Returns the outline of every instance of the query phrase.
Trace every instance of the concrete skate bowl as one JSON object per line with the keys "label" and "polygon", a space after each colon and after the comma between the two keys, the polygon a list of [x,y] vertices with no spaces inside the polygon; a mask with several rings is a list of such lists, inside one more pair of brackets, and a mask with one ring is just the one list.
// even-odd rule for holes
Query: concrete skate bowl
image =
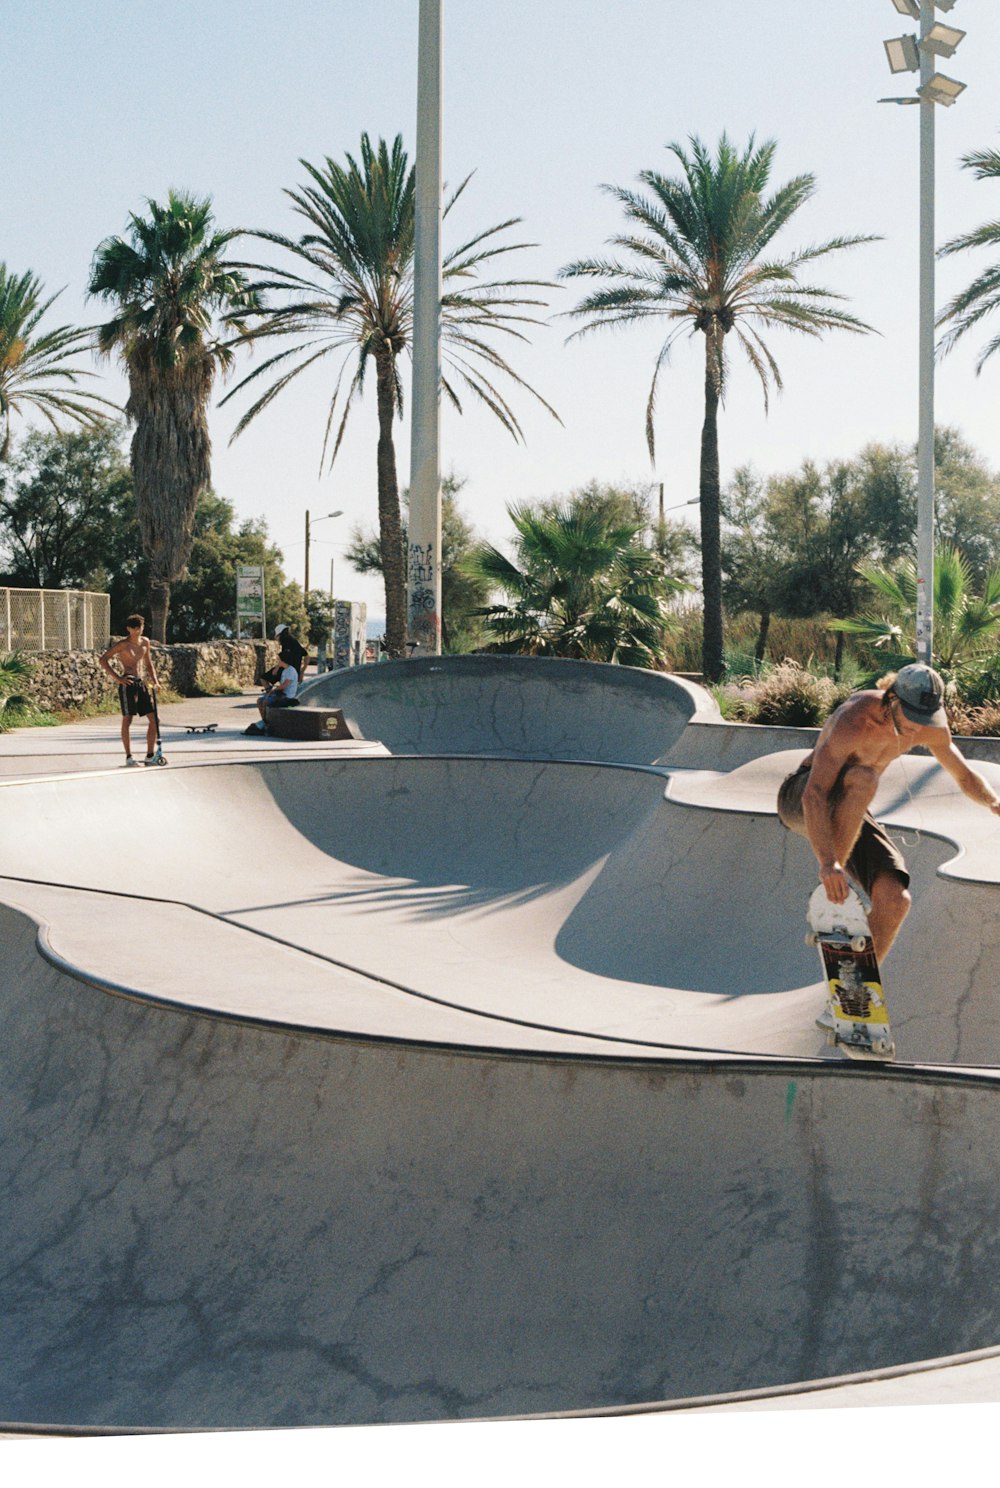
{"label": "concrete skate bowl", "polygon": [[[255,1426],[469,1418],[642,1406],[900,1368],[1000,1345],[1000,1307],[993,1288],[1000,1238],[995,1162],[1000,1092],[989,1071],[845,1068],[820,1063],[814,954],[801,944],[802,882],[793,842],[764,814],[666,799],[664,777],[649,770],[513,760],[380,759],[200,767],[32,782],[0,789],[0,982],[5,1036],[0,1047],[0,1236],[3,1248],[0,1420],[91,1428]],[[989,1030],[966,1011],[984,995],[987,971],[948,1012],[963,1062]],[[928,884],[956,853],[952,845],[927,836],[912,856]],[[720,863],[739,861],[746,893],[718,902]],[[904,1057],[917,1059],[925,1018],[915,1011]],[[984,885],[939,880],[951,895],[986,893]]]}
{"label": "concrete skate bowl", "polygon": [[305,706],[342,707],[357,736],[381,741],[393,754],[481,754],[514,757],[650,764],[664,758],[692,718],[722,719],[709,693],[676,677],[631,668],[559,659],[479,655],[427,658],[336,671],[307,682],[300,695]]}

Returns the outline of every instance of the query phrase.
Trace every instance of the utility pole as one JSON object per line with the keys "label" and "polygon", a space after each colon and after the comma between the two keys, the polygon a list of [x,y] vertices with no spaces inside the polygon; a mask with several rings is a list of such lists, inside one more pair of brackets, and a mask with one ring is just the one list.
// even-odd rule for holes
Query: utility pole
{"label": "utility pole", "polygon": [[417,642],[425,654],[441,654],[441,521],[439,437],[441,360],[440,349],[441,251],[441,104],[442,0],[420,0],[419,15],[413,326],[413,373],[408,550],[408,639]]}
{"label": "utility pole", "polygon": [[[920,102],[920,128],[919,331],[918,379],[919,383],[918,440],[916,654],[919,661],[929,666],[932,661],[933,635],[933,605],[935,473],[934,449],[935,263],[935,101],[923,95]],[[935,22],[935,0],[920,0],[920,38],[925,39]],[[935,71],[935,55],[926,47],[920,47],[920,85],[925,88]]]}

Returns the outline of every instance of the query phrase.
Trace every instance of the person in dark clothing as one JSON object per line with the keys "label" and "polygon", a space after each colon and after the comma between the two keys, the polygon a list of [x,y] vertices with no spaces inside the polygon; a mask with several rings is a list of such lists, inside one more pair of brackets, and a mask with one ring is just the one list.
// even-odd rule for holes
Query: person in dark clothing
{"label": "person in dark clothing", "polygon": [[296,670],[300,683],[303,678],[307,661],[307,652],[292,632],[287,624],[282,623],[276,626],[274,636],[279,643],[279,654],[281,659],[278,665],[267,670],[262,677],[265,682],[275,685],[280,679],[285,667],[292,665]]}
{"label": "person in dark clothing", "polygon": [[[275,637],[279,642],[279,652],[283,665],[290,664],[296,668],[300,682],[304,674],[307,658],[307,652],[286,624],[279,624],[275,630]],[[279,675],[283,667],[278,669]]]}

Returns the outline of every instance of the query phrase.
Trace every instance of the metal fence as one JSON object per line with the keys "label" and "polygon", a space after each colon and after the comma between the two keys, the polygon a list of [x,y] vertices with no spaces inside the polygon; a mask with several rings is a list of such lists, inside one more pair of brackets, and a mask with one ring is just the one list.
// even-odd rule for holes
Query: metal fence
{"label": "metal fence", "polygon": [[49,590],[0,588],[0,651],[83,650],[105,650],[110,642],[110,596],[106,593],[72,590]]}

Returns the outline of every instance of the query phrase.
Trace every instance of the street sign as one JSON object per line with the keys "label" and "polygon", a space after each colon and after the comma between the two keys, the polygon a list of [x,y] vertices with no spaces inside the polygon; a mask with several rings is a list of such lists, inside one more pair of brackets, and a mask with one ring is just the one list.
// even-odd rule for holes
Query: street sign
{"label": "street sign", "polygon": [[265,629],[264,588],[263,567],[258,565],[237,565],[236,576],[236,602],[237,636],[240,636],[242,628],[241,622],[248,621],[260,624],[262,637]]}

